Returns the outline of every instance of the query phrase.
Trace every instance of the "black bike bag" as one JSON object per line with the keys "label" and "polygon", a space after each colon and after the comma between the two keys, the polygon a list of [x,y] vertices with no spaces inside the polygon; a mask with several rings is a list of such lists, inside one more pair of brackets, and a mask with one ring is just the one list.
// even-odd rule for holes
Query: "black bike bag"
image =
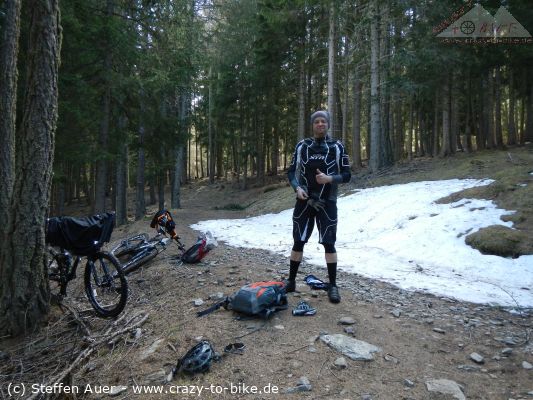
{"label": "black bike bag", "polygon": [[68,251],[76,255],[83,256],[91,255],[100,249],[104,243],[109,242],[114,227],[115,217],[115,213],[105,213],[84,218],[64,217],[52,217],[47,220],[46,237],[46,242],[53,246],[59,247]]}

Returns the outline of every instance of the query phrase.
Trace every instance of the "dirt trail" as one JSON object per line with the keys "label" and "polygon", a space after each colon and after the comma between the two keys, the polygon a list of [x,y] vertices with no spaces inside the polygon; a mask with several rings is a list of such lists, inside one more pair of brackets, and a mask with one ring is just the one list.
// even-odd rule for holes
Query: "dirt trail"
{"label": "dirt trail", "polygon": [[[313,317],[294,317],[289,310],[279,312],[271,320],[236,320],[234,314],[222,309],[202,318],[196,318],[195,313],[215,302],[217,298],[229,295],[247,282],[285,277],[289,261],[283,257],[260,250],[233,248],[221,243],[200,264],[176,266],[176,249],[170,248],[146,266],[129,276],[131,295],[126,310],[126,319],[136,314],[149,314],[148,320],[135,332],[98,349],[71,377],[72,386],[97,388],[103,385],[125,386],[116,398],[122,399],[199,398],[197,393],[183,393],[193,385],[204,388],[200,398],[214,399],[254,398],[357,399],[460,399],[462,392],[467,399],[527,399],[533,397],[533,370],[526,368],[533,363],[532,318],[481,305],[459,302],[446,298],[404,291],[387,284],[340,271],[338,279],[342,297],[340,305],[330,304],[324,291],[312,291],[300,279],[297,293],[289,295],[290,309],[304,298],[319,311]],[[269,195],[278,200],[277,208],[292,202],[292,193],[283,188],[265,193],[263,188],[243,192],[219,185],[196,185],[183,187],[182,208],[173,211],[180,235],[189,246],[198,234],[189,228],[190,224],[204,219],[245,217],[249,211],[214,210],[228,204],[248,204]],[[242,342],[247,346],[242,354],[226,354],[205,374],[177,377],[169,383],[164,380],[178,359],[201,338],[209,340],[220,353],[229,343]],[[354,361],[326,345],[318,336],[325,334],[340,334],[378,346],[381,350],[372,361]],[[112,237],[117,240],[133,233],[150,232],[148,215],[156,209],[148,209],[146,219],[117,229]],[[453,396],[428,391],[428,381],[442,379],[455,382],[461,389]],[[111,323],[88,316],[84,319],[94,336],[108,328]],[[302,264],[298,279],[310,273],[326,278],[325,268]],[[84,315],[89,305],[82,295],[73,294],[69,301]],[[102,399],[110,395],[87,393],[78,394],[77,398]],[[162,390],[163,394],[134,394],[143,384],[146,390]],[[51,317],[51,323],[58,323],[63,314],[56,308]],[[344,316],[353,319],[353,325],[343,325],[339,322]],[[46,372],[31,377],[46,380]],[[203,300],[203,306],[194,306],[194,300]],[[254,387],[263,393],[250,394]]]}

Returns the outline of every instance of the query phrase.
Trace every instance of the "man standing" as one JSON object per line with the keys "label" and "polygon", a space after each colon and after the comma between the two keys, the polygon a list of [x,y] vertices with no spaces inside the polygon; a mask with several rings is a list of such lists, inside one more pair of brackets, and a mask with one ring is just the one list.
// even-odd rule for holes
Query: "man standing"
{"label": "man standing", "polygon": [[329,280],[328,296],[331,302],[339,303],[341,298],[336,283],[337,257],[335,246],[337,222],[337,189],[339,183],[348,183],[351,178],[349,159],[341,142],[328,136],[330,117],[328,111],[317,111],[311,115],[311,122],[313,133],[313,138],[307,138],[299,142],[296,146],[288,173],[288,179],[297,196],[296,203],[293,214],[293,235],[294,243],[291,254],[289,278],[287,283],[286,292],[295,292],[295,279],[302,259],[304,246],[307,242],[313,230],[315,221],[319,232],[319,242],[324,246]]}

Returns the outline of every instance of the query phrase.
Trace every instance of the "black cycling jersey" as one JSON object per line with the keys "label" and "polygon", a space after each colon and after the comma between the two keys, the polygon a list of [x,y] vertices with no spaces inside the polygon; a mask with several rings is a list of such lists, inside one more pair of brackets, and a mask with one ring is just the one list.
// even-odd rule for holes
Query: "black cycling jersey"
{"label": "black cycling jersey", "polygon": [[[296,146],[288,172],[288,178],[290,183],[294,190],[299,186],[306,191],[310,198],[323,200],[336,201],[338,184],[349,182],[351,178],[349,159],[344,150],[344,146],[340,141],[328,137],[320,139],[307,138],[299,142]],[[332,183],[324,184],[318,184],[316,180],[317,169],[326,174],[334,177]]]}

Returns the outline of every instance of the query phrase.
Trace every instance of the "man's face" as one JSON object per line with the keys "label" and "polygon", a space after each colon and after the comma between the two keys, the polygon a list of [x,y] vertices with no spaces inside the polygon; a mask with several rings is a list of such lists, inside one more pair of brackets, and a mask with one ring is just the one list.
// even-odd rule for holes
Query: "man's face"
{"label": "man's face", "polygon": [[313,124],[313,133],[315,138],[321,138],[326,136],[328,128],[328,124],[326,119],[322,117],[318,117],[314,119]]}

